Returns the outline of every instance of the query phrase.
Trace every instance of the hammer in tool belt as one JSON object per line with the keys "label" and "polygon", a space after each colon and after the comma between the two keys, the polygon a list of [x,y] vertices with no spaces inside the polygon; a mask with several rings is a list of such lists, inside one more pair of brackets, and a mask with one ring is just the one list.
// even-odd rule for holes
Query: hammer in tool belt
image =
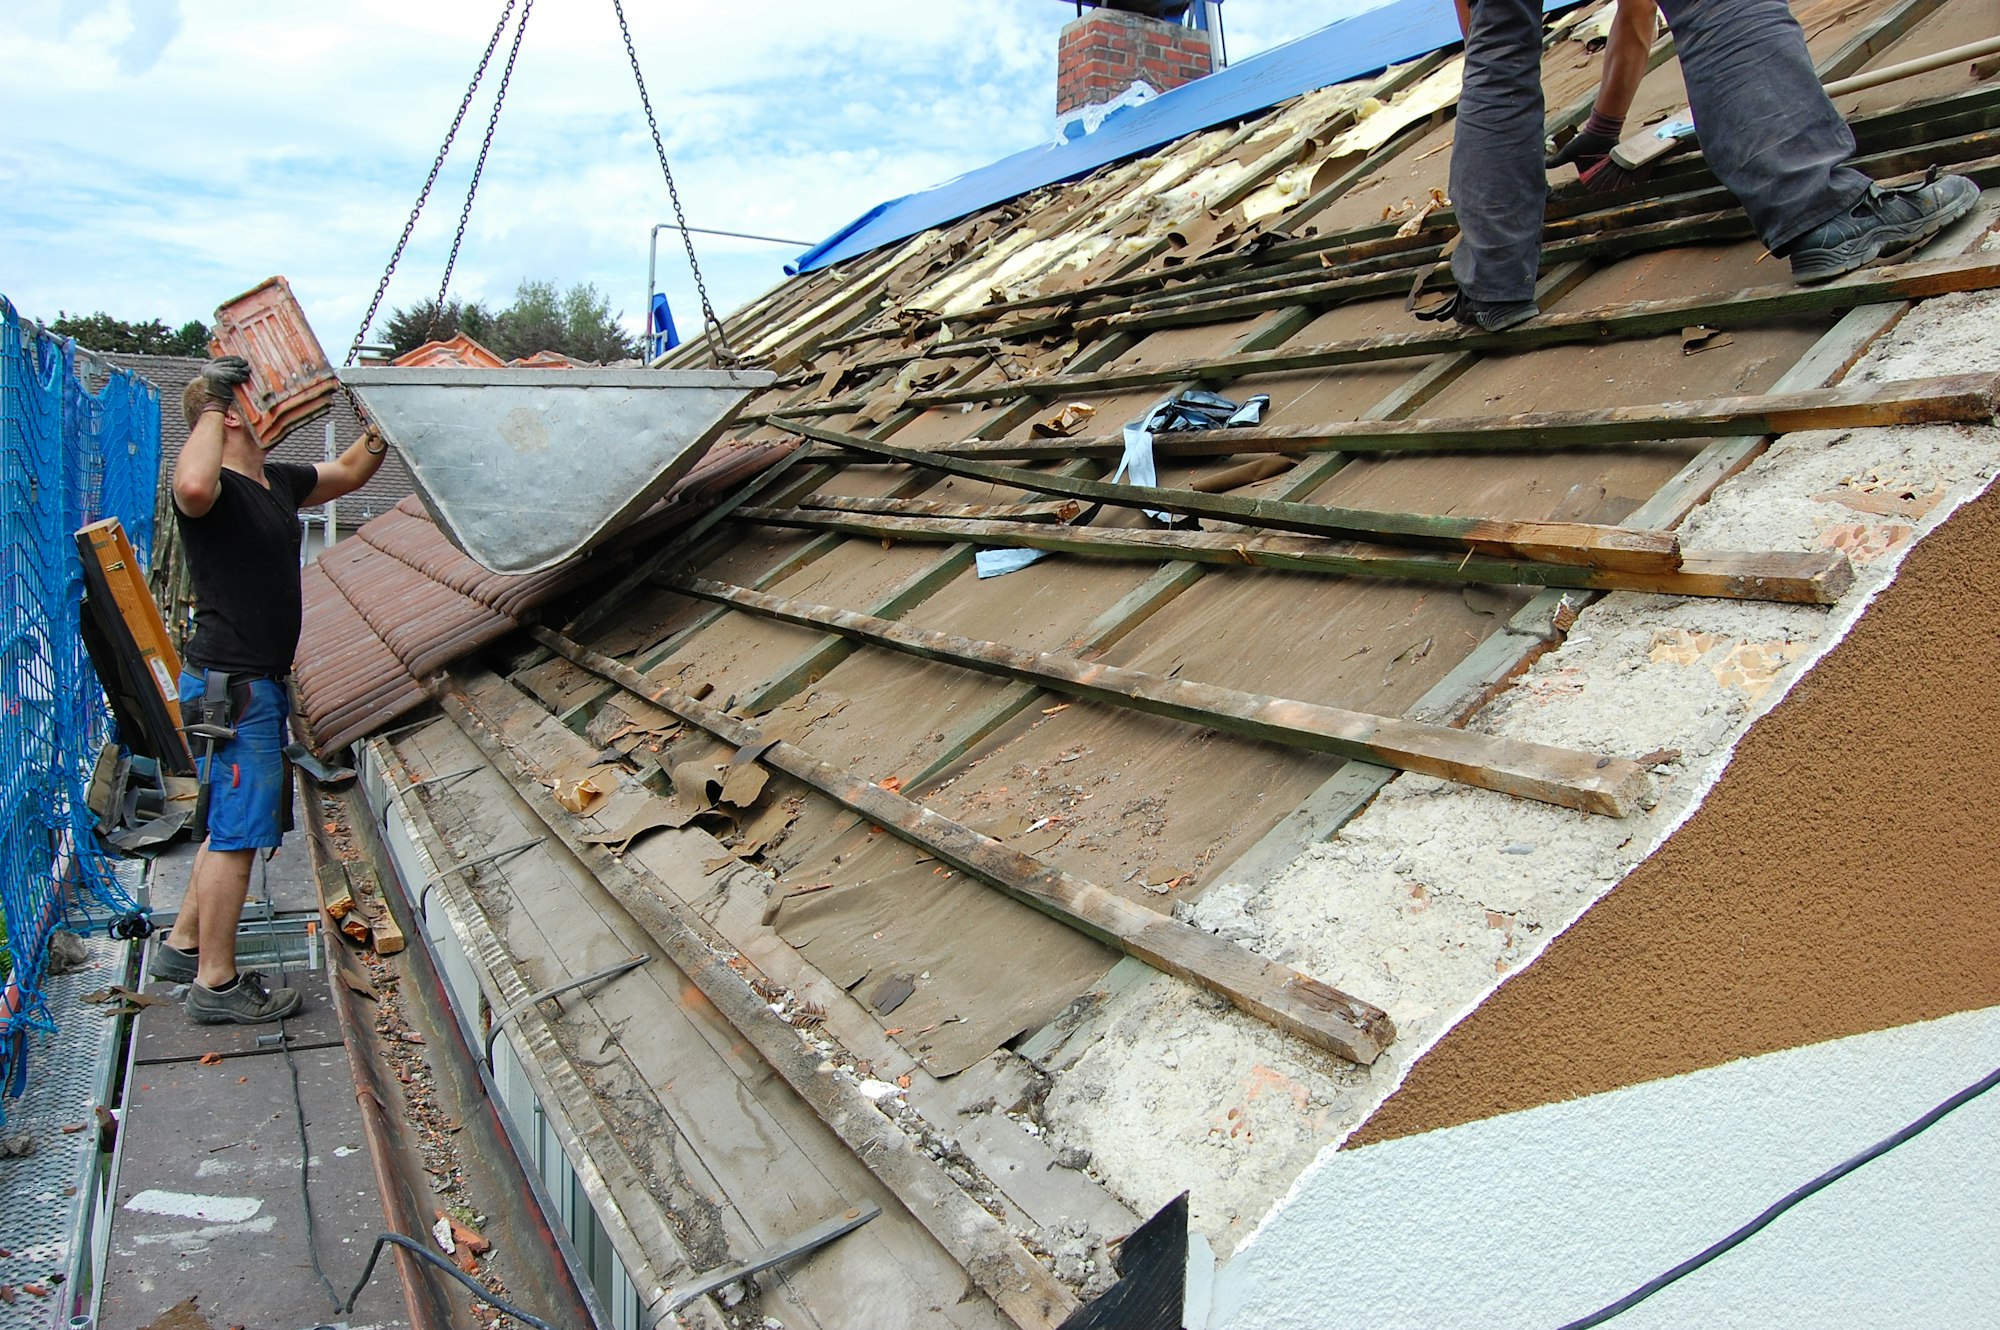
{"label": "hammer in tool belt", "polygon": [[208,670],[204,676],[204,689],[196,721],[185,726],[185,733],[192,739],[201,739],[204,744],[201,778],[191,828],[193,838],[197,844],[207,837],[212,787],[215,779],[214,758],[218,743],[231,741],[237,736],[231,722],[230,675],[224,671]]}

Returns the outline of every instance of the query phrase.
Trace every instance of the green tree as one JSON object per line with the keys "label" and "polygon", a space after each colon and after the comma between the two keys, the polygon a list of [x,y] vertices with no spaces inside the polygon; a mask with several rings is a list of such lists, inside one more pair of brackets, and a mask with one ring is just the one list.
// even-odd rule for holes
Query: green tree
{"label": "green tree", "polygon": [[641,351],[640,339],[627,335],[611,310],[608,299],[591,284],[577,284],[564,294],[561,307],[568,340],[563,352],[576,358],[600,363],[637,357]]}
{"label": "green tree", "polygon": [[85,349],[105,353],[203,357],[208,355],[209,327],[198,320],[191,320],[177,329],[170,329],[159,318],[143,323],[130,323],[100,311],[87,315],[73,315],[63,312],[48,327],[57,335],[74,338]]}
{"label": "green tree", "polygon": [[524,357],[546,349],[572,355],[566,345],[569,333],[560,298],[553,283],[524,279],[517,288],[514,302],[498,314],[494,350],[509,359]]}
{"label": "green tree", "polygon": [[400,356],[432,340],[446,340],[461,332],[497,353],[499,349],[493,341],[496,316],[479,301],[446,300],[440,312],[436,300],[425,300],[413,306],[392,310],[384,333],[396,356]]}
{"label": "green tree", "polygon": [[555,351],[578,360],[602,363],[639,356],[640,340],[624,333],[605,296],[591,283],[578,283],[560,294],[553,283],[524,279],[517,288],[514,303],[497,315],[499,344],[495,349],[511,359],[529,356],[541,351]]}
{"label": "green tree", "polygon": [[436,302],[427,300],[408,308],[393,310],[385,329],[385,339],[399,357],[430,339],[442,340],[462,331],[506,361],[553,350],[574,359],[601,363],[638,357],[641,341],[624,333],[605,296],[591,283],[578,283],[563,293],[553,282],[522,279],[511,304],[494,313],[478,301],[447,299],[433,326],[431,316]]}

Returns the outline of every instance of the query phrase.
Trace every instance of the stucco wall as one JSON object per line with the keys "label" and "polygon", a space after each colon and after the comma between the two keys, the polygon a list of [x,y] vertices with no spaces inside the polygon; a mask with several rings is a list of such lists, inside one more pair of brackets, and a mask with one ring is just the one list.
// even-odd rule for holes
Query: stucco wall
{"label": "stucco wall", "polygon": [[[1742,1061],[1353,1151],[1329,1152],[1218,1276],[1210,1318],[1187,1321],[1214,1330],[1550,1329],[1607,1304],[1729,1233],[1798,1186],[1903,1126],[2000,1065],[2000,1008]],[[1746,1242],[1617,1318],[1618,1330],[1677,1327],[1965,1327],[1991,1325],[2000,1299],[2000,1149],[2000,1090],[1951,1113],[1932,1129],[1808,1198]]]}
{"label": "stucco wall", "polygon": [[1746,736],[1707,802],[1660,850],[1434,1048],[1349,1145],[1362,1145],[1715,1065],[1732,1059],[2000,1003],[2000,718],[2000,493],[1989,492],[1965,506],[1910,554],[1900,574],[1828,657]]}

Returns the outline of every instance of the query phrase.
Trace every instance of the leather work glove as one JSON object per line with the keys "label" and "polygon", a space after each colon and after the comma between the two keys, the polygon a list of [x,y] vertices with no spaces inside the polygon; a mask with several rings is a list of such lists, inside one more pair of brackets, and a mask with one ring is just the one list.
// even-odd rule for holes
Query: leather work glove
{"label": "leather work glove", "polygon": [[234,403],[234,389],[249,382],[251,374],[249,362],[241,356],[225,356],[208,361],[198,373],[207,397],[226,406]]}

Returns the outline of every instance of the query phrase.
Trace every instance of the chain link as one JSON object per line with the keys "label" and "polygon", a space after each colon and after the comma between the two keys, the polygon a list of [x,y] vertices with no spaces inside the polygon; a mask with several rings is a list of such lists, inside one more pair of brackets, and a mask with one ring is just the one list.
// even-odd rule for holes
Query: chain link
{"label": "chain link", "polygon": [[424,339],[429,341],[436,330],[465,233],[476,194],[491,146],[534,1],[525,0],[472,175],[452,243],[436,299],[433,303]]}
{"label": "chain link", "polygon": [[[719,366],[732,366],[742,362],[730,346],[721,321],[714,311],[698,261],[653,109],[646,88],[621,0],[612,0],[657,156],[663,172],[677,226],[680,232],[698,292],[704,324],[708,334],[710,361]],[[649,337],[651,330],[652,310],[644,312]]]}
{"label": "chain link", "polygon": [[[458,131],[514,10],[516,0],[508,0],[455,114],[450,127],[419,194],[343,363],[347,365],[355,364],[367,332],[385,297],[389,284]],[[517,34],[515,47],[518,51],[519,39]],[[492,132],[489,126],[488,141]]]}

